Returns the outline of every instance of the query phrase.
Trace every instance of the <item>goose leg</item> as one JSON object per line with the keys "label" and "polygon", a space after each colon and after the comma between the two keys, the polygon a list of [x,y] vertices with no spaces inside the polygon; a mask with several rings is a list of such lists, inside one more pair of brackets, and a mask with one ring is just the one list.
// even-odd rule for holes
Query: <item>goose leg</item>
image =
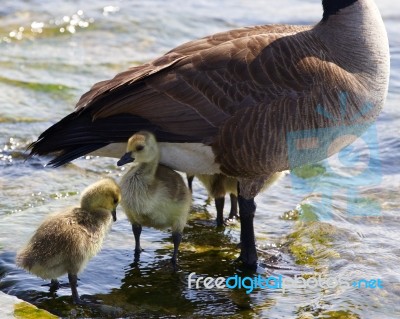
{"label": "goose leg", "polygon": [[68,277],[71,289],[73,301],[76,304],[81,304],[82,302],[82,301],[79,297],[79,295],[77,289],[77,275],[75,274],[68,273]]}
{"label": "goose leg", "polygon": [[241,251],[239,259],[248,267],[253,269],[257,268],[257,254],[255,242],[254,226],[253,224],[256,208],[254,198],[246,199],[239,194],[238,198],[240,219],[241,229]]}
{"label": "goose leg", "polygon": [[241,251],[239,259],[248,267],[255,270],[257,267],[257,260],[258,260],[255,241],[254,224],[253,225],[256,208],[255,196],[259,193],[266,181],[272,175],[263,175],[252,179],[240,179],[238,183],[238,195],[239,213],[241,228]]}
{"label": "goose leg", "polygon": [[230,195],[231,207],[230,213],[228,219],[234,219],[239,217],[238,215],[238,211],[237,207],[238,203],[238,199],[236,195],[231,193]]}
{"label": "goose leg", "polygon": [[171,261],[174,267],[175,268],[176,268],[177,262],[177,258],[179,246],[181,242],[182,238],[182,233],[178,232],[172,232],[172,237],[174,246],[174,250],[173,255]]}
{"label": "goose leg", "polygon": [[138,224],[132,224],[132,230],[134,235],[135,241],[135,258],[138,258],[142,250],[141,246],[140,245],[140,237],[142,229],[142,226]]}
{"label": "goose leg", "polygon": [[215,204],[217,212],[217,216],[216,220],[217,224],[217,227],[223,226],[223,212],[225,200],[225,197],[221,197],[219,198],[215,198]]}

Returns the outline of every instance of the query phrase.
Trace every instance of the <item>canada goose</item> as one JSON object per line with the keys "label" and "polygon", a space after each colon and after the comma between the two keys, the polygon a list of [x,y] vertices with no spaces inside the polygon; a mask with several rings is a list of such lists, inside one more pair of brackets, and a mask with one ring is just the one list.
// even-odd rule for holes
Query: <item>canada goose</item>
{"label": "canada goose", "polygon": [[241,226],[241,260],[250,267],[258,265],[253,224],[256,207],[254,199],[265,181],[274,173],[321,160],[334,154],[351,143],[369,127],[380,113],[387,95],[389,75],[389,49],[387,35],[381,16],[373,0],[322,0],[323,12],[322,20],[314,26],[270,25],[243,28],[220,33],[181,45],[152,62],[128,69],[110,80],[99,82],[80,98],[75,111],[42,133],[31,146],[31,155],[57,154],[50,164],[58,166],[91,152],[101,156],[118,157],[125,149],[128,138],[134,133],[143,129],[153,132],[160,143],[161,163],[171,168],[191,174],[210,174],[221,173],[238,178],[240,184],[238,200]]}
{"label": "canada goose", "polygon": [[163,165],[159,164],[160,152],[154,135],[148,132],[140,131],[132,136],[128,141],[126,152],[117,163],[119,167],[130,162],[135,162],[128,171],[122,178],[120,185],[121,186],[122,198],[121,204],[128,218],[132,224],[132,229],[135,240],[135,257],[137,258],[141,251],[140,242],[140,235],[142,230],[142,226],[153,227],[159,229],[171,227],[174,250],[171,262],[175,267],[179,247],[182,237],[182,231],[186,224],[191,204],[191,195],[181,176],[173,170]]}
{"label": "canada goose", "polygon": [[58,285],[57,278],[67,273],[72,293],[74,303],[81,303],[77,290],[77,274],[83,271],[88,261],[100,251],[104,237],[111,227],[112,220],[116,221],[116,208],[121,198],[119,186],[111,178],[105,178],[91,185],[83,191],[80,202],[80,207],[71,208],[48,216],[36,231],[26,246],[16,255],[16,262],[18,266],[44,279],[52,279],[52,285]]}

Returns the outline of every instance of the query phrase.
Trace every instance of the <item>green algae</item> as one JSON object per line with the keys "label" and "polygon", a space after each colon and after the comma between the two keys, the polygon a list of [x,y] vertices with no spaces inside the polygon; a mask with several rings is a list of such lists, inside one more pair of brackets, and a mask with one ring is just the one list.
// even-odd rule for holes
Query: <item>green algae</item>
{"label": "green algae", "polygon": [[349,311],[327,311],[329,312],[325,312],[320,316],[317,318],[326,319],[360,319],[361,317]]}
{"label": "green algae", "polygon": [[18,117],[20,116],[13,117],[1,116],[0,114],[0,124],[6,124],[11,123],[9,124],[22,123],[35,123],[43,121],[41,120],[29,117]]}
{"label": "green algae", "polygon": [[309,204],[303,204],[299,207],[301,207],[300,217],[301,221],[305,222],[309,222],[318,221],[319,219],[319,217],[315,210],[313,206]]}
{"label": "green algae", "polygon": [[340,256],[338,252],[332,248],[333,244],[332,244],[334,236],[339,232],[333,225],[322,222],[313,221],[309,222],[299,222],[296,228],[298,229],[288,236],[288,249],[295,258],[297,264],[315,267],[319,266],[324,259],[335,258],[339,258]]}
{"label": "green algae", "polygon": [[326,168],[321,164],[312,164],[310,165],[305,165],[300,167],[294,168],[294,169],[290,171],[297,176],[301,178],[306,179],[313,178],[322,175],[326,173]]}
{"label": "green algae", "polygon": [[22,302],[14,305],[14,317],[20,319],[49,319],[58,318],[58,317],[44,310],[38,308],[26,302]]}
{"label": "green algae", "polygon": [[12,79],[5,77],[0,77],[0,83],[2,83],[16,87],[21,87],[19,88],[27,89],[38,92],[56,95],[59,95],[67,97],[72,96],[70,92],[71,88],[67,86],[59,84],[46,83],[42,83],[27,81],[18,80]]}

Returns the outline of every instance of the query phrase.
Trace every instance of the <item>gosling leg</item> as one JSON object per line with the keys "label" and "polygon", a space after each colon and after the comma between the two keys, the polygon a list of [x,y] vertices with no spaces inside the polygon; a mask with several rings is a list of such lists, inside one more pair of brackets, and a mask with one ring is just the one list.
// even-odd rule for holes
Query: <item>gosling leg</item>
{"label": "gosling leg", "polygon": [[230,215],[229,213],[228,219],[238,219],[238,199],[236,195],[231,193],[230,196],[231,206]]}
{"label": "gosling leg", "polygon": [[54,292],[60,288],[60,284],[58,280],[56,279],[51,279],[50,286],[50,292]]}
{"label": "gosling leg", "polygon": [[82,302],[82,301],[79,297],[79,295],[77,289],[77,275],[75,274],[68,273],[68,277],[71,289],[73,301],[76,304],[81,304]]}
{"label": "gosling leg", "polygon": [[176,268],[177,264],[177,258],[179,246],[181,242],[182,238],[182,233],[178,232],[172,232],[172,238],[174,246],[174,250],[173,255],[171,261],[174,268]]}
{"label": "gosling leg", "polygon": [[188,185],[189,188],[191,193],[193,192],[192,188],[192,184],[194,179],[194,175],[187,175],[187,179]]}
{"label": "gosling leg", "polygon": [[221,197],[219,198],[215,198],[215,205],[217,212],[217,217],[216,219],[217,227],[219,227],[223,226],[223,212],[225,200],[225,197]]}
{"label": "gosling leg", "polygon": [[134,235],[135,241],[135,258],[137,258],[140,254],[142,250],[141,246],[140,245],[140,237],[142,230],[142,226],[138,224],[132,224],[132,230]]}

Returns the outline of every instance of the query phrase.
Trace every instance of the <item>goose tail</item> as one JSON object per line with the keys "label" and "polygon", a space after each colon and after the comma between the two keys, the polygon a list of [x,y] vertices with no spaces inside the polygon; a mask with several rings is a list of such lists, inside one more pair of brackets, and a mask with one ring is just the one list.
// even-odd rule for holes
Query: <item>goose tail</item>
{"label": "goose tail", "polygon": [[153,124],[148,120],[141,117],[130,114],[120,114],[94,120],[90,112],[81,112],[77,111],[68,115],[42,133],[37,140],[28,146],[29,153],[28,158],[37,155],[41,156],[48,155],[52,155],[56,156],[47,164],[53,167],[58,167],[70,162],[75,159],[95,151],[112,143],[124,143],[135,133],[141,130],[145,130],[153,132],[157,137],[158,141],[163,142],[189,142],[188,137],[170,133]]}
{"label": "goose tail", "polygon": [[53,154],[56,155],[48,164],[54,167],[58,167],[71,161],[94,151],[110,143],[123,141],[130,135],[120,128],[127,127],[131,123],[138,126],[134,118],[129,117],[125,118],[120,116],[92,121],[89,113],[80,113],[74,112],[65,117],[42,133],[37,140],[28,146],[30,152],[29,157],[36,155],[40,156]]}

